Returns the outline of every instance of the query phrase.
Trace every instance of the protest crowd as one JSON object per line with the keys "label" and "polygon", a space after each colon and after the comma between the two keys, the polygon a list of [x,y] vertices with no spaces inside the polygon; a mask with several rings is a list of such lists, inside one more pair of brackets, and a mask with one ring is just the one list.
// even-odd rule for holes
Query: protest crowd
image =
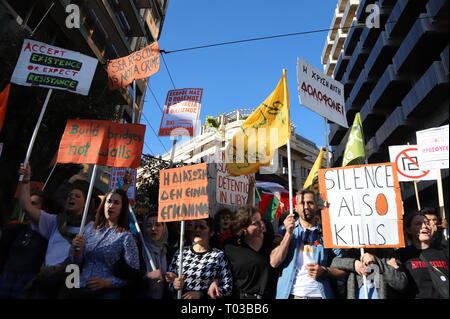
{"label": "protest crowd", "polygon": [[[179,251],[180,222],[159,223],[157,211],[150,213],[141,221],[142,239],[130,227],[127,193],[122,189],[111,190],[100,200],[92,201],[83,235],[78,234],[87,194],[88,182],[80,175],[73,176],[50,197],[43,192],[30,193],[30,166],[22,164],[19,173],[23,177],[19,203],[26,214],[28,223],[7,225],[2,228],[0,270],[0,298],[40,299],[55,298],[97,298],[104,299],[127,298],[176,299],[180,290],[182,299],[376,299],[409,298],[439,299],[448,298],[448,241],[443,235],[446,220],[439,219],[434,209],[428,207],[407,213],[404,224],[407,247],[396,249],[388,248],[366,249],[363,255],[358,249],[324,249],[320,203],[329,206],[334,203],[324,203],[312,190],[302,190],[295,195],[294,213],[285,212],[279,218],[277,227],[263,216],[257,207],[243,206],[233,211],[222,209],[211,218],[186,221],[183,252]],[[75,265],[80,268],[78,288],[70,286],[72,273],[66,270]],[[65,207],[57,215],[46,212],[52,201],[58,201]],[[179,254],[183,254],[183,269],[180,277],[178,266]]]}

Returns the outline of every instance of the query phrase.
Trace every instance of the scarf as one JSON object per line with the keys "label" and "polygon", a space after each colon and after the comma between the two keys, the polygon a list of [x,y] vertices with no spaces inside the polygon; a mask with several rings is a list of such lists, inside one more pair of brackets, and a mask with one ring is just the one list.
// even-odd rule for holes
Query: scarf
{"label": "scarf", "polygon": [[63,212],[57,216],[57,226],[58,230],[63,237],[71,244],[73,239],[77,234],[78,233],[72,233],[67,230],[68,226],[79,227],[80,227],[82,219],[82,215],[75,215],[71,213]]}
{"label": "scarf", "polygon": [[[152,240],[150,235],[146,232],[147,226],[147,222],[148,218],[143,221],[143,233],[144,241],[143,245],[145,245],[149,251],[155,264],[157,269],[160,269],[165,274],[167,270],[167,256],[168,238],[168,234],[167,225],[163,222],[164,228],[163,235],[159,241]],[[148,272],[151,268],[146,254],[144,246],[142,248],[142,255],[143,253],[146,269]]]}

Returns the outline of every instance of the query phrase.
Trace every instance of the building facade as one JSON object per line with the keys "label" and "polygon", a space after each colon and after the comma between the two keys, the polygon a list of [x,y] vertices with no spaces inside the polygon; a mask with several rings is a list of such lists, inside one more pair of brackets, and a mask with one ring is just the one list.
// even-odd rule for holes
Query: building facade
{"label": "building facade", "polygon": [[[335,14],[332,20],[332,29],[327,36],[322,57],[323,71],[342,83],[345,91],[347,121],[351,124],[356,113],[360,111],[366,143],[366,155],[369,163],[390,162],[388,146],[395,145],[416,144],[416,131],[448,124],[449,118],[448,73],[449,50],[448,45],[448,23],[449,5],[447,0],[360,0],[340,0],[337,4]],[[341,166],[343,154],[349,130],[331,122],[329,138],[333,153],[333,166]],[[435,181],[419,182],[419,197],[423,206],[427,205],[437,207],[437,189]],[[413,183],[401,183],[405,212],[416,208]],[[370,8],[375,6],[378,13],[379,25],[374,27],[371,19],[373,15]],[[448,170],[442,170],[444,189],[444,194],[448,194]],[[445,196],[446,207],[448,207],[448,196]]]}

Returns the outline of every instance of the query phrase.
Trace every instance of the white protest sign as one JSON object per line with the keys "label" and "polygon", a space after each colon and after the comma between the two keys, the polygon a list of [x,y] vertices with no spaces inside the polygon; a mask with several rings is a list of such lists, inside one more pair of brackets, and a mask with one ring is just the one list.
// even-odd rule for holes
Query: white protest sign
{"label": "white protest sign", "polygon": [[381,248],[404,247],[403,226],[403,209],[399,184],[395,165],[391,163],[361,165],[324,169],[319,169],[319,186],[322,199],[329,203],[329,207],[322,210],[322,221],[324,236],[324,247],[329,248],[355,248],[362,247]]}
{"label": "white protest sign", "polygon": [[449,168],[449,125],[447,125],[416,132],[418,153],[418,158],[421,170],[440,169]]}
{"label": "white protest sign", "polygon": [[12,75],[11,82],[21,85],[28,86],[36,86],[69,91],[84,95],[88,95],[93,76],[95,72],[98,61],[94,58],[84,55],[80,53],[49,45],[41,42],[25,39],[14,71]]}
{"label": "white protest sign", "polygon": [[254,178],[254,174],[245,175],[237,176],[231,176],[227,168],[226,164],[224,160],[224,155],[222,151],[221,156],[221,160],[217,164],[216,194],[216,199],[217,203],[229,205],[234,206],[245,206],[247,203],[248,195],[250,184],[250,178]]}
{"label": "white protest sign", "polygon": [[130,170],[132,179],[131,184],[128,189],[127,191],[127,195],[130,202],[130,205],[133,206],[135,201],[135,190],[137,170],[123,167],[112,167],[111,169],[111,173],[109,183],[109,189],[121,189],[124,185],[124,177],[127,171]]}
{"label": "white protest sign", "polygon": [[184,89],[180,89],[170,90],[167,95],[166,102],[164,108],[159,131],[158,136],[168,136],[175,135],[193,136],[195,131],[195,125],[197,122],[200,112],[201,102],[203,93],[203,89],[199,88],[186,88]]}
{"label": "white protest sign", "polygon": [[434,170],[423,170],[419,168],[420,164],[418,161],[418,150],[416,145],[396,145],[394,146],[389,146],[390,161],[396,164],[398,174],[399,182],[405,182],[427,180],[436,180],[436,174]]}
{"label": "white protest sign", "polygon": [[345,109],[344,86],[339,82],[326,75],[313,67],[302,58],[298,58],[297,71],[298,88],[300,103],[301,104],[329,120],[346,128],[348,127]]}

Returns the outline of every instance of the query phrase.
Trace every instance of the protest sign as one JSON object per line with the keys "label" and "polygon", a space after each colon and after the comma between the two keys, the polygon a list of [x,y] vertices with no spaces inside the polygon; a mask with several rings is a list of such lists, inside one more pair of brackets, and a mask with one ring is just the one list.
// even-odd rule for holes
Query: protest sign
{"label": "protest sign", "polygon": [[115,167],[120,167],[139,168],[141,161],[141,157],[144,140],[145,126],[138,124],[121,124],[113,122],[100,120],[68,120],[65,130],[60,143],[57,160],[58,163],[96,164]]}
{"label": "protest sign", "polygon": [[403,210],[400,189],[395,164],[391,163],[361,165],[324,169],[319,169],[319,182],[320,192],[323,200],[329,202],[329,207],[322,210],[322,222],[324,234],[324,247],[329,248],[350,248],[363,247],[380,248],[403,247],[404,243],[402,218]]}
{"label": "protest sign", "polygon": [[114,90],[118,88],[125,87],[136,79],[141,79],[146,78],[158,72],[160,67],[160,50],[157,42],[153,42],[153,43],[140,50],[133,53],[125,57],[108,61],[107,66],[109,89]]}
{"label": "protest sign", "polygon": [[195,124],[197,123],[200,111],[203,89],[199,88],[187,88],[183,89],[170,90],[167,95],[166,102],[164,108],[159,131],[158,136],[193,136],[195,131]]}
{"label": "protest sign", "polygon": [[394,146],[389,146],[390,161],[396,164],[398,174],[399,182],[419,181],[424,180],[435,180],[436,176],[435,171],[425,170],[420,170],[420,164],[418,161],[418,156],[417,154],[418,150],[416,145],[396,145]]}
{"label": "protest sign", "polygon": [[416,132],[419,164],[420,164],[420,169],[424,170],[449,168],[449,125],[447,125]]}
{"label": "protest sign", "polygon": [[111,167],[111,173],[109,181],[109,189],[122,189],[125,183],[124,179],[125,175],[128,171],[131,171],[131,183],[127,190],[127,195],[131,206],[134,206],[135,200],[135,190],[137,170],[135,169],[122,168],[116,167]]}
{"label": "protest sign", "polygon": [[250,184],[250,179],[255,179],[254,174],[243,175],[237,176],[231,176],[224,160],[224,155],[222,151],[221,156],[221,160],[217,165],[216,195],[216,199],[217,203],[229,205],[234,206],[245,206],[247,202]]}
{"label": "protest sign", "polygon": [[98,61],[94,58],[79,53],[32,40],[25,39],[16,66],[12,75],[11,82],[21,85],[28,86],[36,86],[69,91],[84,95],[88,95],[93,76],[95,72]]}
{"label": "protest sign", "polygon": [[297,71],[298,87],[300,103],[301,104],[329,120],[346,128],[348,128],[345,109],[344,87],[341,83],[324,74],[324,73],[316,69],[304,60],[298,57]]}
{"label": "protest sign", "polygon": [[160,172],[159,205],[158,214],[158,222],[164,222],[200,219],[208,218],[209,214],[209,206],[207,188],[208,184],[207,171],[207,163],[202,163],[196,165],[186,166],[177,168],[162,170]]}

